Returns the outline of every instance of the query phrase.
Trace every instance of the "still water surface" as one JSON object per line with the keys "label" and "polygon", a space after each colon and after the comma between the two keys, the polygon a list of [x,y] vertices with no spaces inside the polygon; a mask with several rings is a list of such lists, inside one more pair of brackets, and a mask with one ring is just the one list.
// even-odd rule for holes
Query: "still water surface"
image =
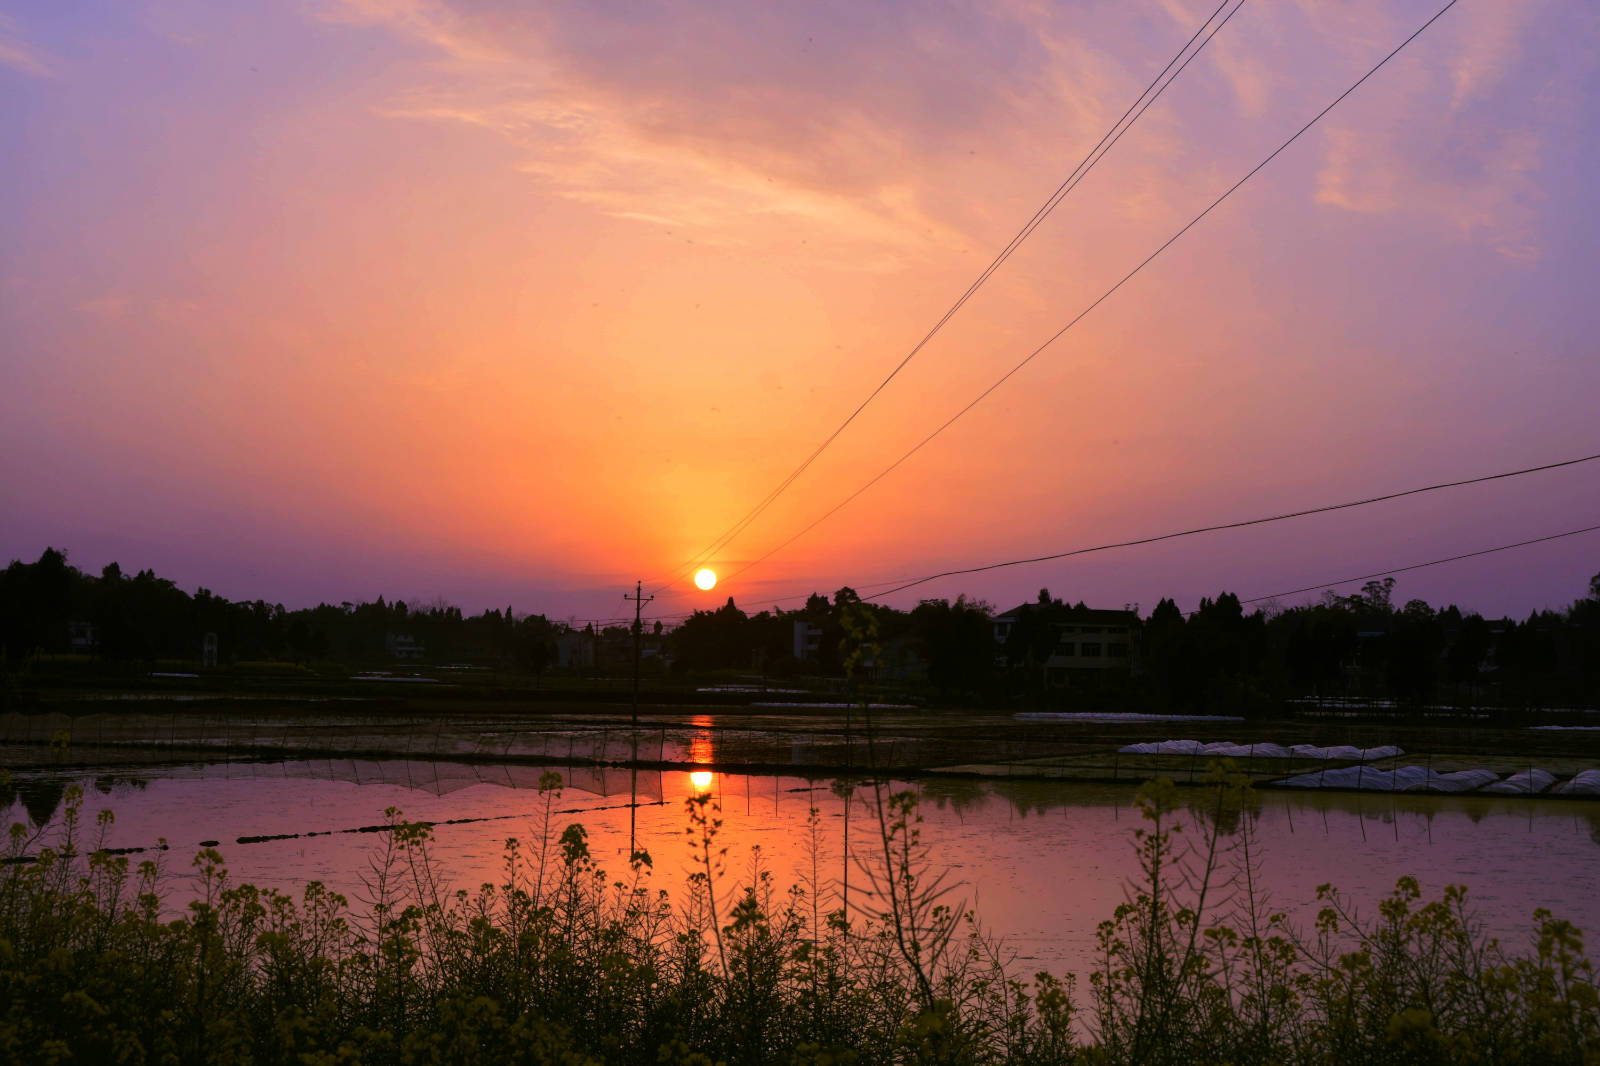
{"label": "still water surface", "polygon": [[[116,812],[105,846],[149,846],[166,837],[173,899],[187,891],[187,862],[202,840],[217,840],[234,879],[292,891],[314,878],[357,901],[379,836],[338,832],[382,822],[385,808],[396,807],[409,819],[437,822],[434,832],[434,853],[458,889],[498,878],[505,839],[536,840],[546,800],[536,790],[540,767],[335,760],[258,764],[218,763],[73,778],[85,788],[85,820],[102,807]],[[1369,910],[1403,873],[1416,875],[1430,897],[1450,883],[1464,883],[1487,930],[1520,947],[1527,940],[1533,908],[1544,907],[1590,931],[1600,929],[1600,805],[1509,798],[1264,794],[1258,823],[1265,885],[1273,907],[1309,924],[1318,885],[1330,881]],[[967,902],[1019,957],[1018,970],[1086,971],[1093,966],[1094,927],[1124,898],[1136,867],[1131,833],[1142,824],[1129,786],[967,779],[929,779],[915,783],[933,864],[952,869]],[[655,886],[679,894],[690,871],[684,800],[708,791],[720,805],[729,874],[737,879],[757,846],[782,888],[805,877],[816,849],[822,878],[838,889],[847,801],[822,780],[709,773],[601,771],[568,769],[554,819],[555,833],[574,821],[586,826],[593,855],[606,869],[623,870],[630,831],[629,789],[637,789],[635,839],[653,855]],[[64,779],[20,775],[21,796],[5,813],[6,824],[50,810]],[[852,853],[865,848],[873,835],[868,788],[860,787],[850,805]],[[814,805],[820,814],[819,848],[812,848],[808,814]],[[238,837],[303,834],[297,838],[238,844]]]}

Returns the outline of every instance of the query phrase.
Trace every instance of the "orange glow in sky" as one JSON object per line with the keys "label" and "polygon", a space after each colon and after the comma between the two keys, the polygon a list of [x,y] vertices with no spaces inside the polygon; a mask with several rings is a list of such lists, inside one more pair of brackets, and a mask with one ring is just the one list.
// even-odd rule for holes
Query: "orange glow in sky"
{"label": "orange glow in sky", "polygon": [[[1391,3],[1249,5],[924,351],[765,513],[709,556],[706,550],[812,452],[938,320],[1205,16],[1191,4],[751,7],[698,1],[656,9],[375,0],[135,5],[101,2],[11,8],[0,25],[0,552],[30,560],[51,543],[92,571],[113,559],[230,596],[302,604],[379,596],[581,617],[617,616],[618,593],[654,576],[660,617],[705,605],[686,580],[701,563],[749,610],[833,589],[1292,509],[1593,452],[1600,304],[1590,292],[1600,234],[1589,177],[1600,155],[1594,86],[1600,19],[1576,0],[1461,5],[1139,276],[934,442],[789,547],[749,565],[838,504],[1069,321],[1395,45],[1430,12]],[[904,596],[974,594],[1006,607],[1040,588],[1100,606],[1282,589],[1592,522],[1600,475],[1583,469],[1312,521],[944,582]],[[1518,613],[1578,596],[1595,567],[1592,539],[1407,576],[1399,593]]]}

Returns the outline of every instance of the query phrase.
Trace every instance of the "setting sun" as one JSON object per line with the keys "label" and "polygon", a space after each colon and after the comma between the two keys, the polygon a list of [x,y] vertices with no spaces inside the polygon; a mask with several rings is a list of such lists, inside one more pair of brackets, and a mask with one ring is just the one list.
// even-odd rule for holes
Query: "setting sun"
{"label": "setting sun", "polygon": [[694,582],[697,587],[702,590],[711,590],[716,584],[717,580],[717,576],[713,570],[706,568],[698,571],[694,576]]}
{"label": "setting sun", "polygon": [[690,773],[690,780],[693,786],[698,790],[703,791],[709,789],[713,780],[713,775],[711,771],[694,771]]}

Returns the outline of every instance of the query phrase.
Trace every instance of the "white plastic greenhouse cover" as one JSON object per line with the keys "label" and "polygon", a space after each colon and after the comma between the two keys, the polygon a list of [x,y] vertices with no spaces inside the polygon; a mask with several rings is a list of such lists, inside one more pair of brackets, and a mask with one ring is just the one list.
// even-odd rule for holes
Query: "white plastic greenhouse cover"
{"label": "white plastic greenhouse cover", "polygon": [[1281,783],[1289,787],[1354,789],[1377,791],[1415,791],[1460,792],[1470,791],[1498,781],[1498,774],[1485,768],[1442,773],[1418,766],[1405,766],[1392,771],[1359,766],[1344,766],[1297,775]]}
{"label": "white plastic greenhouse cover", "polygon": [[1205,743],[1196,740],[1184,739],[1130,744],[1119,748],[1120,753],[1148,754],[1211,755],[1234,758],[1260,757],[1265,758],[1295,758],[1368,762],[1403,755],[1404,751],[1396,746],[1390,745],[1361,749],[1348,745],[1325,747],[1301,744],[1286,748],[1276,743],[1264,742],[1247,745],[1224,741]]}
{"label": "white plastic greenhouse cover", "polygon": [[1133,722],[1214,722],[1218,721],[1237,722],[1245,720],[1239,716],[1165,714],[1133,712],[1017,712],[1013,717],[1020,720],[1061,721],[1076,721],[1092,723]]}
{"label": "white plastic greenhouse cover", "polygon": [[1511,775],[1503,780],[1485,787],[1483,791],[1491,793],[1524,794],[1533,794],[1542,792],[1550,788],[1557,781],[1554,775],[1542,769],[1532,768]]}
{"label": "white plastic greenhouse cover", "polygon": [[1555,791],[1562,794],[1585,795],[1600,795],[1600,770],[1586,770],[1577,774],[1571,779],[1556,787]]}

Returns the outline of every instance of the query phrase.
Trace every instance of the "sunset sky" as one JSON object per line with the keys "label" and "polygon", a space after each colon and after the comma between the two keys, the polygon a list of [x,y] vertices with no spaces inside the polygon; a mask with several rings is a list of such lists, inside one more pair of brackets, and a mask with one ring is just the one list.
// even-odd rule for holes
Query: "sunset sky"
{"label": "sunset sky", "polygon": [[[1216,6],[1203,0],[619,4],[510,0],[0,1],[0,556],[32,560],[49,543],[92,572],[113,559],[225,595],[302,605],[386,596],[583,618],[621,616],[632,581],[670,579],[807,457],[932,326]],[[799,595],[1257,516],[1600,452],[1600,8],[1583,0],[1465,0],[1179,242],[936,441],[801,539],[708,594],[679,579],[646,613],[667,616],[733,598],[752,611]],[[765,554],[887,465],[1070,320],[1431,16],[1444,0],[1251,1],[984,289],[764,515],[710,561],[724,575]],[[1600,462],[1348,512],[939,582],[890,600],[969,593],[1006,608],[1040,588],[1097,606],[1278,591],[1600,523]],[[1512,614],[1571,602],[1600,568],[1600,533],[1401,576],[1395,595]]]}

